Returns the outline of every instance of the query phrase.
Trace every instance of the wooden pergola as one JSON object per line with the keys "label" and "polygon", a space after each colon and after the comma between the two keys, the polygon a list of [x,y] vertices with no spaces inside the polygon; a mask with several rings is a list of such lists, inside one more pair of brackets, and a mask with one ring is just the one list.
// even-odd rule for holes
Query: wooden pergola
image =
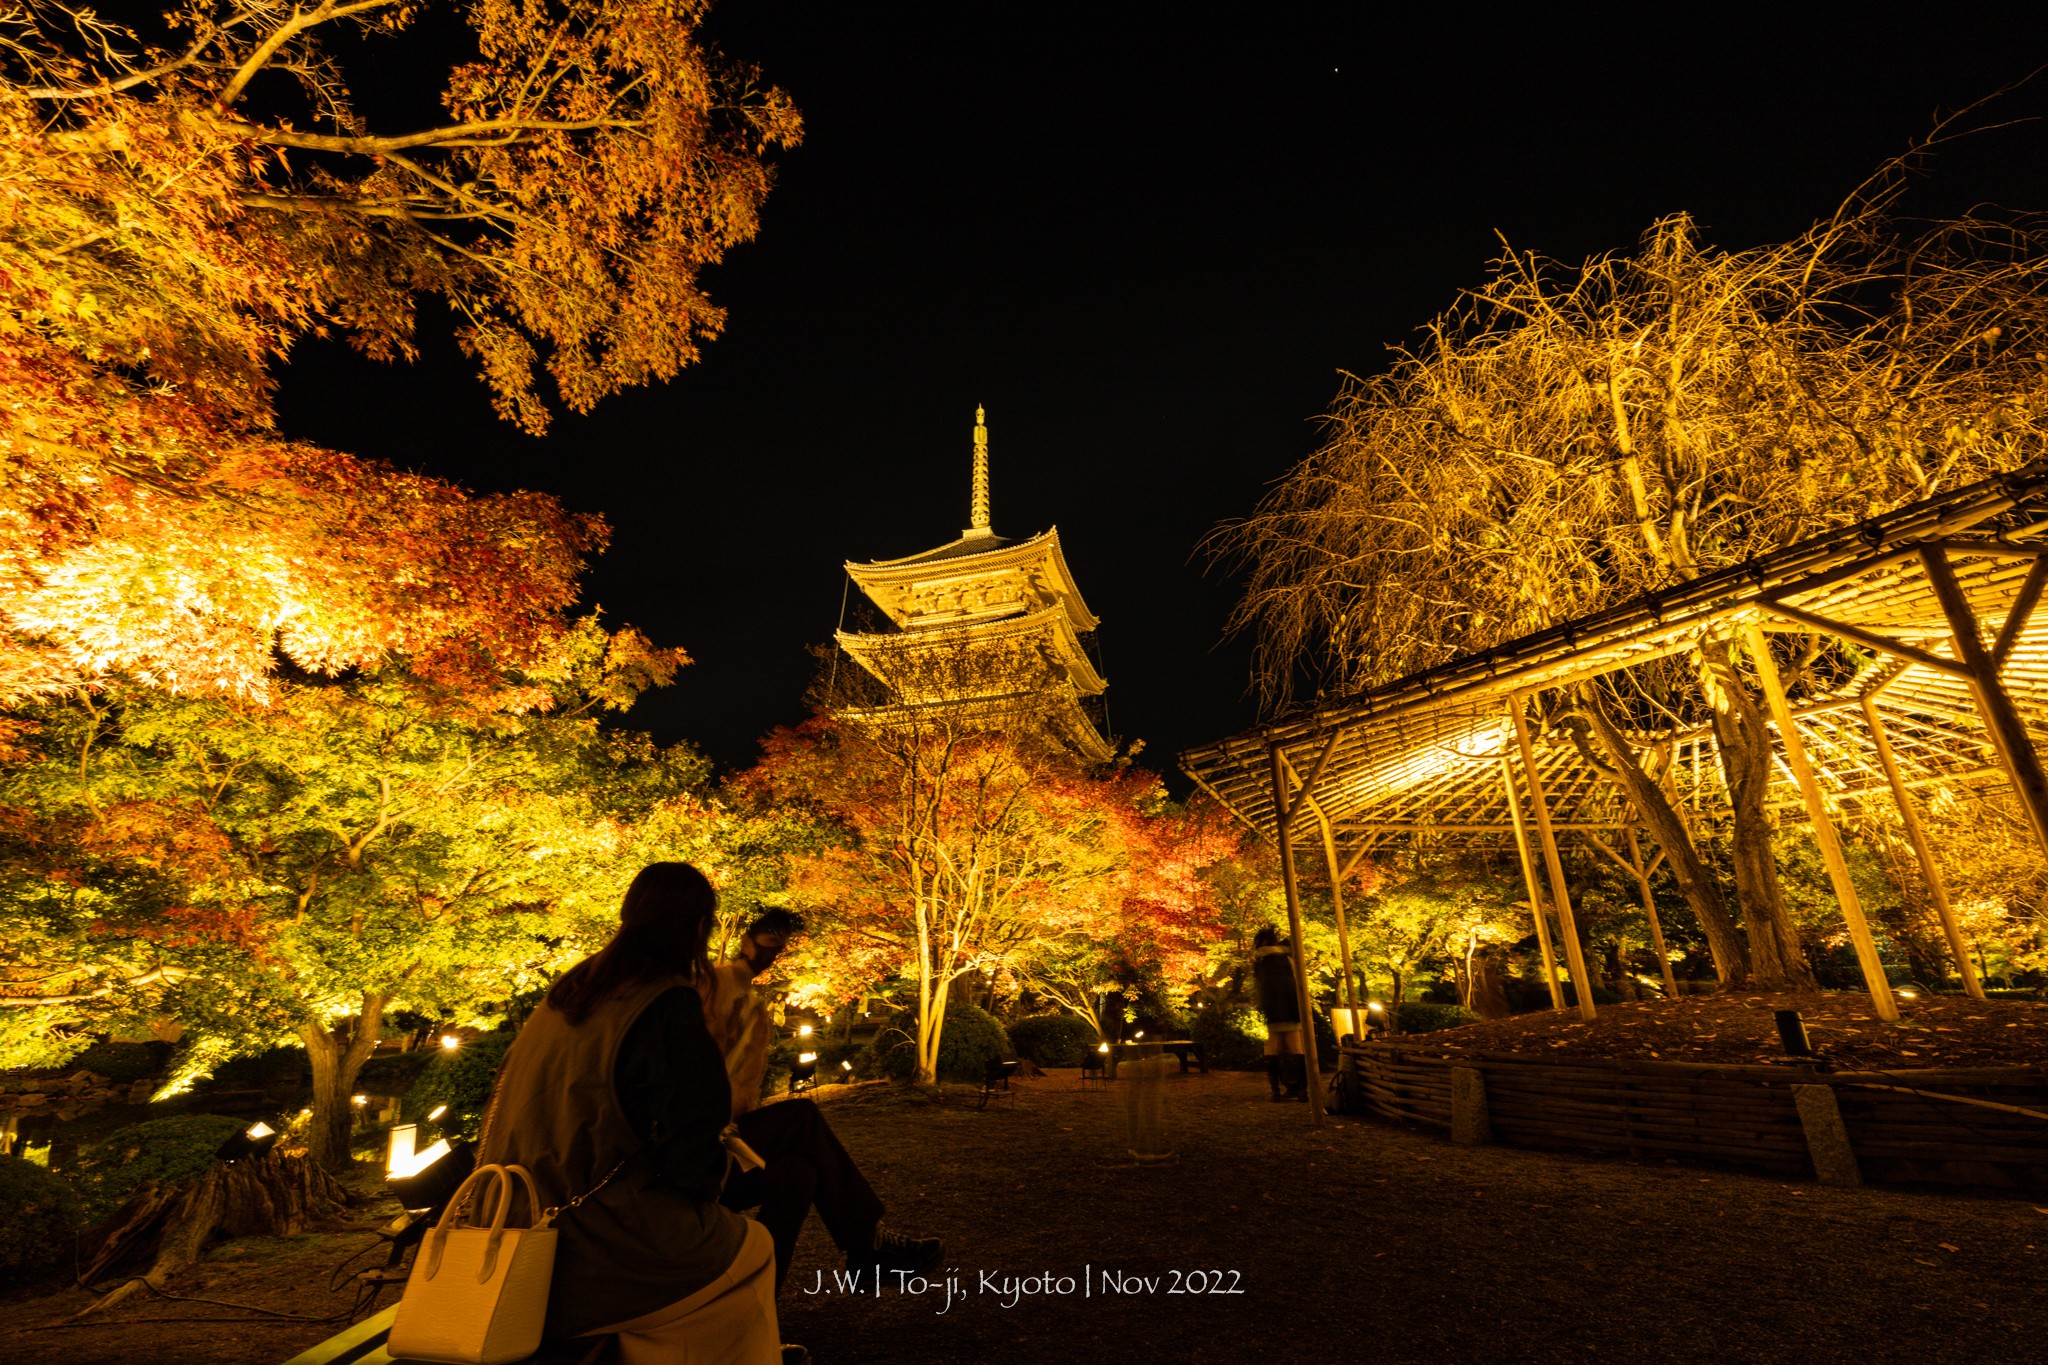
{"label": "wooden pergola", "polygon": [[[1762,557],[1184,752],[1180,766],[1202,789],[1279,849],[1296,944],[1301,942],[1294,848],[1306,838],[1320,844],[1334,897],[1347,1005],[1357,1008],[1341,885],[1372,850],[1419,835],[1456,843],[1513,842],[1519,852],[1555,1007],[1564,1008],[1555,955],[1560,938],[1583,1017],[1596,1013],[1557,848],[1560,836],[1576,836],[1633,872],[1662,962],[1665,955],[1649,883],[1661,854],[1644,861],[1639,820],[1618,789],[1566,741],[1551,742],[1528,724],[1528,705],[1542,694],[1695,651],[1710,632],[1743,640],[1780,738],[1768,803],[1812,825],[1879,1016],[1898,1014],[1840,846],[1834,812],[1872,800],[1894,802],[1967,991],[1982,996],[1913,794],[1928,787],[2009,782],[2041,848],[2048,852],[2048,781],[2035,745],[2048,739],[2048,620],[2035,617],[2048,574],[2048,461],[2039,463],[1791,546]],[[1631,734],[1644,746],[1672,746],[1666,789],[1687,819],[1729,808],[1711,728]],[[1780,633],[1832,638],[1868,658],[1827,690],[1788,697],[1763,637]],[[1310,1004],[1305,970],[1296,954],[1304,1018]],[[1546,904],[1562,931],[1553,939]]]}

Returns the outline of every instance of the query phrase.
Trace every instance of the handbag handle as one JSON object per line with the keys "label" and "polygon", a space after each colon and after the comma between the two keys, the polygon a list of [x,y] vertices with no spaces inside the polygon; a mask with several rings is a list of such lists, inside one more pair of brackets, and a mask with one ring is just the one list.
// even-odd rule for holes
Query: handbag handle
{"label": "handbag handle", "polygon": [[[524,1182],[532,1209],[539,1210],[537,1186],[526,1167],[487,1164],[477,1168],[450,1199],[426,1242],[425,1278],[431,1279],[437,1274],[447,1238],[473,1191],[488,1187],[486,1182],[497,1181],[498,1197],[490,1226],[485,1255],[477,1278],[480,1283],[487,1281],[493,1272],[510,1207],[516,1192],[515,1179]],[[533,1224],[535,1228],[547,1227],[549,1216],[542,1216]]]}

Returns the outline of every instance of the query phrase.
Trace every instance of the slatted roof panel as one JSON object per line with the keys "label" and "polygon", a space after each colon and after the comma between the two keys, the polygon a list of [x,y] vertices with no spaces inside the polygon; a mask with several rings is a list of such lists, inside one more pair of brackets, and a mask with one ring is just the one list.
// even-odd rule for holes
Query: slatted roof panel
{"label": "slatted roof panel", "polygon": [[[1330,822],[1338,844],[1356,851],[1424,834],[1454,842],[1495,841],[1512,837],[1501,759],[1508,754],[1525,801],[1527,792],[1507,710],[1511,699],[1692,652],[1706,632],[1752,621],[1771,633],[1822,634],[1799,614],[1919,652],[1925,662],[1868,647],[1869,661],[1833,686],[1792,696],[1795,720],[1824,790],[1843,802],[1890,795],[1861,706],[1871,696],[1909,786],[2002,781],[1965,678],[1950,670],[1955,653],[1948,623],[1920,557],[1923,546],[1943,551],[1992,649],[2017,605],[2019,619],[2000,675],[2031,734],[2048,744],[2048,618],[2035,613],[2048,566],[2048,466],[2034,466],[1793,545],[1768,556],[1276,721],[1181,754],[1182,769],[1256,831],[1275,836],[1271,747],[1277,744],[1289,790],[1311,781],[1311,813]],[[1626,802],[1569,741],[1531,729],[1533,747],[1555,827],[1585,832],[1631,824]],[[1666,731],[1636,737],[1673,747],[1670,787],[1686,812],[1717,816],[1728,804],[1711,731]],[[1804,818],[1803,803],[1781,756],[1767,800],[1789,817]]]}

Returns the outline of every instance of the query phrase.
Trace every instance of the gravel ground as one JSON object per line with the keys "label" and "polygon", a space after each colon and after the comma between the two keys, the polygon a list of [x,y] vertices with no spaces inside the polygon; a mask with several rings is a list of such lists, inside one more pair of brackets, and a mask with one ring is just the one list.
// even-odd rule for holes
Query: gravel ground
{"label": "gravel ground", "polygon": [[[939,1281],[922,1293],[823,1293],[839,1260],[814,1219],[783,1297],[784,1337],[810,1345],[820,1365],[1048,1362],[1482,1362],[1702,1358],[1763,1362],[2019,1360],[2032,1357],[2048,1327],[2048,1211],[2028,1202],[1933,1193],[1835,1189],[1671,1164],[1592,1159],[1499,1148],[1461,1149],[1399,1127],[1345,1118],[1313,1129],[1303,1106],[1269,1103],[1260,1077],[1232,1073],[1168,1079],[1164,1103],[1178,1159],[1142,1167],[1124,1152],[1124,1082],[1083,1092],[1074,1072],[1055,1072],[978,1112],[957,1093],[938,1104],[880,1085],[825,1094],[831,1120],[891,1206],[896,1225],[946,1237],[954,1297]],[[119,1310],[117,1325],[43,1331],[83,1300],[67,1295],[0,1306],[0,1362],[278,1362],[330,1329],[125,1322],[195,1311],[155,1301]],[[360,1232],[228,1245],[174,1288],[310,1312],[323,1311],[326,1267],[372,1240]]]}
{"label": "gravel ground", "polygon": [[1776,1009],[1799,1009],[1814,1047],[1845,1069],[1897,1070],[2042,1064],[2048,1057],[2048,1003],[2004,1000],[1981,1001],[1958,995],[1899,997],[1899,1023],[1877,1021],[1868,994],[1747,992],[1602,1006],[1592,1024],[1579,1021],[1575,1013],[1545,1010],[1416,1036],[1408,1041],[1472,1051],[1529,1052],[1555,1056],[1660,1058],[1664,1060],[1755,1063],[1785,1060],[1774,1018]]}

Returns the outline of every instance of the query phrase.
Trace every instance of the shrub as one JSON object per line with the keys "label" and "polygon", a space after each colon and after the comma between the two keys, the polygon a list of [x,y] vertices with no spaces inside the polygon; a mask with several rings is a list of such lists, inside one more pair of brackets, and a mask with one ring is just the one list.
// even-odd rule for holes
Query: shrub
{"label": "shrub", "polygon": [[[1002,1025],[989,1014],[975,1006],[949,1000],[941,1036],[937,1067],[939,1079],[980,1083],[991,1059],[1012,1054],[1011,1040]],[[915,1070],[915,1015],[905,1012],[897,1015],[855,1061],[856,1070],[866,1075],[908,1080]]]}
{"label": "shrub", "polygon": [[66,1181],[38,1165],[16,1156],[0,1156],[0,1285],[33,1277],[68,1261],[72,1248],[72,1234],[82,1223],[81,1201]]}
{"label": "shrub", "polygon": [[1202,1045],[1207,1063],[1212,1069],[1245,1070],[1259,1068],[1266,1031],[1263,1021],[1255,1010],[1240,1007],[1228,1009],[1210,1009],[1197,1012],[1190,1033],[1191,1038]]}
{"label": "shrub", "polygon": [[1017,1055],[1043,1067],[1080,1067],[1085,1053],[1097,1046],[1100,1040],[1093,1025],[1077,1014],[1063,1011],[1058,1013],[1032,1016],[1018,1020],[1009,1026],[1008,1033]]}
{"label": "shrub", "polygon": [[267,1088],[274,1084],[296,1084],[309,1068],[304,1047],[287,1046],[273,1048],[258,1054],[234,1058],[221,1064],[213,1070],[213,1081],[229,1086]]}
{"label": "shrub", "polygon": [[448,1050],[436,1046],[407,1052],[375,1055],[366,1062],[358,1074],[357,1088],[384,1095],[405,1094],[417,1081],[427,1067]]}
{"label": "shrub", "polygon": [[250,1120],[220,1115],[198,1114],[152,1120],[115,1131],[82,1150],[64,1170],[80,1197],[86,1222],[96,1221],[115,1211],[143,1184],[153,1181],[161,1185],[201,1173],[214,1163],[215,1153],[230,1136],[249,1125]]}
{"label": "shrub", "polygon": [[172,1046],[162,1042],[101,1042],[93,1045],[67,1063],[71,1069],[90,1071],[116,1084],[125,1085],[162,1075],[167,1068]]}
{"label": "shrub", "polygon": [[1434,1032],[1478,1021],[1479,1015],[1459,1005],[1429,1002],[1409,1001],[1402,1004],[1398,1012],[1400,1031],[1405,1034]]}
{"label": "shrub", "polygon": [[479,1134],[497,1073],[515,1035],[503,1031],[472,1040],[453,1050],[434,1049],[435,1055],[427,1062],[400,1105],[404,1122],[417,1122],[436,1107],[446,1104],[449,1111],[440,1122],[444,1131],[474,1140]]}

